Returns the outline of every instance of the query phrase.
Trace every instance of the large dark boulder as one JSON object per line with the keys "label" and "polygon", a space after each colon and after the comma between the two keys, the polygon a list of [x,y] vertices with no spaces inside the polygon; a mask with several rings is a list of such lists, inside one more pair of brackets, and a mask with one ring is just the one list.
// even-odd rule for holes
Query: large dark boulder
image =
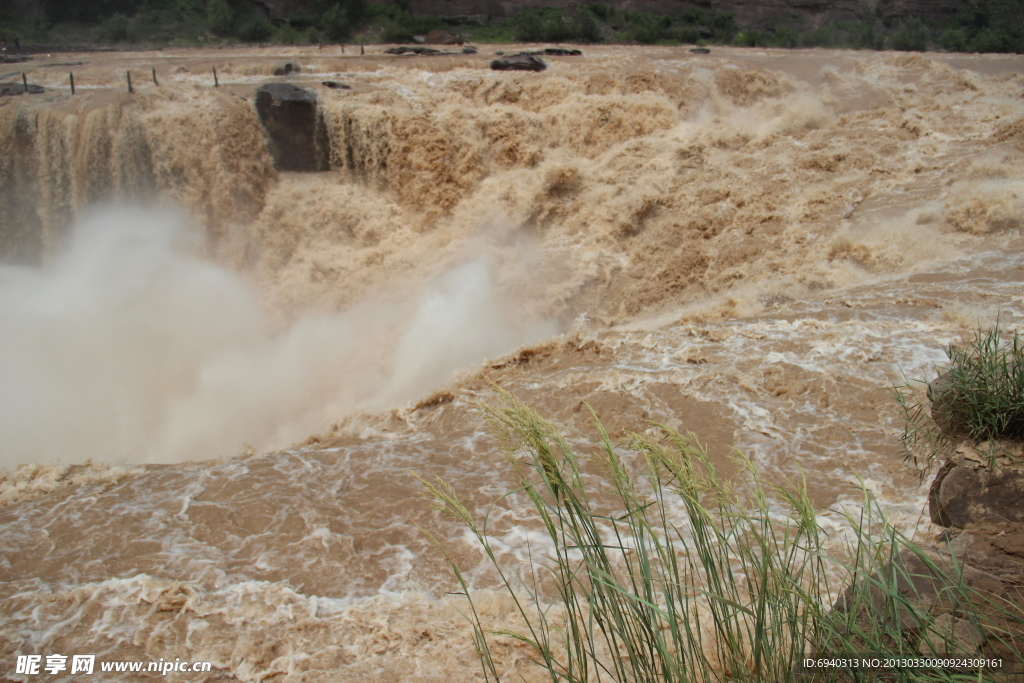
{"label": "large dark boulder", "polygon": [[542,71],[547,68],[547,64],[542,60],[535,56],[530,54],[519,54],[511,56],[504,56],[491,62],[490,67],[492,70],[513,71],[532,71],[537,72]]}
{"label": "large dark boulder", "polygon": [[315,93],[288,83],[266,83],[258,87],[255,94],[255,108],[268,136],[270,151],[277,169],[285,171],[318,171],[327,170],[327,143],[325,131],[320,121]]}

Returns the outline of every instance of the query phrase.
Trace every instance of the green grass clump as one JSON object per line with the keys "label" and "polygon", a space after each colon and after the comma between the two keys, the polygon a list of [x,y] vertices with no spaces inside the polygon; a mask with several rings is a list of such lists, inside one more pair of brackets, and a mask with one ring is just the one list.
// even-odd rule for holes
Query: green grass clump
{"label": "green grass clump", "polygon": [[[658,438],[633,433],[626,450],[615,447],[595,417],[598,435],[590,455],[581,457],[558,429],[505,392],[503,408],[481,406],[519,482],[506,496],[525,502],[550,543],[542,558],[531,548],[532,565],[522,572],[507,567],[496,551],[487,515],[478,520],[444,481],[421,481],[438,509],[466,524],[515,603],[525,628],[484,629],[467,578],[445,550],[468,604],[469,618],[486,680],[499,681],[501,667],[491,646],[496,636],[523,642],[552,681],[706,682],[717,681],[875,680],[873,671],[842,669],[806,671],[799,666],[805,657],[859,653],[920,657],[922,637],[931,639],[938,651],[963,653],[950,633],[942,633],[940,613],[957,615],[1008,651],[1018,652],[1003,626],[988,628],[993,613],[1012,621],[1012,611],[966,586],[956,561],[945,561],[912,543],[889,524],[868,496],[858,516],[849,518],[852,539],[834,555],[803,485],[787,488],[764,483],[749,461],[740,458],[742,477],[736,486],[722,479],[698,440],[661,426]],[[912,668],[889,673],[885,680],[920,681],[991,680],[975,671],[966,677],[952,669]]]}
{"label": "green grass clump", "polygon": [[893,389],[904,415],[904,429],[902,437],[909,459],[923,473],[943,457],[951,444],[965,439],[981,442],[997,439],[1024,440],[1024,346],[1017,331],[1008,339],[997,322],[992,328],[976,330],[972,339],[961,345],[950,345],[947,349],[948,367],[937,369],[940,376],[929,390],[931,401],[925,401],[916,387],[925,383],[909,381]]}

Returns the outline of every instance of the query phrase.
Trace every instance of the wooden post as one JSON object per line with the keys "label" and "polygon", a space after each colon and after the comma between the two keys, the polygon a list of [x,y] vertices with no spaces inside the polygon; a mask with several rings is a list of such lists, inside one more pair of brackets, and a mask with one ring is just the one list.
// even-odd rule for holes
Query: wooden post
{"label": "wooden post", "polygon": [[71,91],[72,96],[76,95],[75,94],[75,86],[74,81],[73,72],[70,72],[69,75]]}
{"label": "wooden post", "polygon": [[152,68],[152,76],[154,85],[157,86],[159,85],[155,71],[155,68]]}
{"label": "wooden post", "polygon": [[28,93],[28,89],[27,78],[25,72],[22,72],[22,76],[24,91],[24,93]]}
{"label": "wooden post", "polygon": [[342,44],[340,45],[341,49],[341,54],[344,55],[345,53],[345,48],[344,44]]}
{"label": "wooden post", "polygon": [[216,69],[214,66],[212,70],[215,83],[215,88],[219,87],[219,83],[217,75]]}
{"label": "wooden post", "polygon": [[365,52],[363,44],[360,44],[360,54],[364,56]]}
{"label": "wooden post", "polygon": [[131,71],[126,71],[126,74],[127,86],[129,94],[134,94],[134,92],[131,81],[130,72]]}

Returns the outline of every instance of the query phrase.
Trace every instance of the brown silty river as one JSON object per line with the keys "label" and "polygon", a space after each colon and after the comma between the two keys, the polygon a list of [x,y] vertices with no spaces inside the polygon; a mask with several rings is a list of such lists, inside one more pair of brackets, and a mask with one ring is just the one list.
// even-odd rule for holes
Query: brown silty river
{"label": "brown silty river", "polygon": [[[474,403],[498,401],[494,382],[558,423],[591,434],[589,403],[616,439],[653,421],[696,433],[727,472],[733,447],[751,457],[769,482],[804,476],[826,529],[842,528],[840,509],[859,505],[858,476],[901,528],[928,534],[923,485],[901,462],[898,412],[889,388],[907,377],[930,377],[948,345],[997,319],[1010,330],[1024,317],[1024,56],[715,49],[697,56],[684,48],[584,47],[582,57],[549,57],[544,73],[492,73],[493,47],[471,56],[389,57],[374,45],[364,57],[332,47],[41,55],[20,66],[48,92],[0,100],[0,284],[0,649],[0,678],[18,681],[17,654],[97,654],[101,660],[211,661],[212,674],[174,674],[196,681],[483,681],[452,575],[417,524],[443,537],[475,586],[486,626],[511,626],[513,610],[463,529],[432,511],[409,471],[445,479],[479,513],[514,482]],[[251,96],[268,79],[309,87],[318,98],[331,169],[310,174],[275,171]],[[493,537],[504,563],[522,563],[544,543],[514,503],[497,513]],[[498,667],[513,679],[542,680],[526,649],[498,638]],[[302,67],[286,79],[271,75],[286,60]]]}

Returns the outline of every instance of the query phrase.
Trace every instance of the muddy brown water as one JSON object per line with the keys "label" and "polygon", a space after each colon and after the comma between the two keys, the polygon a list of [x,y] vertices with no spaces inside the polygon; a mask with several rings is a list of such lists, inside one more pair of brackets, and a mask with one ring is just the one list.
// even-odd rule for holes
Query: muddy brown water
{"label": "muddy brown water", "polygon": [[[947,346],[997,318],[1010,330],[1024,316],[1024,83],[1019,56],[715,49],[701,57],[682,48],[584,47],[584,57],[552,58],[542,74],[492,73],[491,53],[427,58],[340,55],[337,48],[96,53],[33,60],[27,75],[50,92],[0,101],[0,245],[10,266],[0,269],[0,454],[7,469],[0,492],[0,661],[12,681],[16,654],[96,654],[105,659],[213,661],[211,681],[482,680],[450,571],[416,525],[444,537],[477,588],[485,623],[513,625],[513,610],[463,531],[429,509],[409,471],[444,478],[480,513],[513,482],[507,465],[474,404],[497,401],[493,381],[556,422],[592,436],[588,403],[617,440],[657,422],[697,434],[726,473],[733,447],[748,455],[771,482],[805,478],[826,527],[840,529],[839,508],[859,504],[858,476],[901,527],[924,534],[923,488],[902,464],[891,384],[933,372]],[[274,171],[249,95],[284,60],[302,64],[289,80],[317,91],[330,144],[331,171],[305,174]],[[514,500],[494,511],[494,538],[511,567],[544,545]],[[496,652],[503,671],[538,677],[524,649],[505,638]],[[324,79],[351,84],[347,92],[323,88]],[[77,94],[65,93],[68,68],[74,69]],[[127,68],[137,92],[122,91]]]}

